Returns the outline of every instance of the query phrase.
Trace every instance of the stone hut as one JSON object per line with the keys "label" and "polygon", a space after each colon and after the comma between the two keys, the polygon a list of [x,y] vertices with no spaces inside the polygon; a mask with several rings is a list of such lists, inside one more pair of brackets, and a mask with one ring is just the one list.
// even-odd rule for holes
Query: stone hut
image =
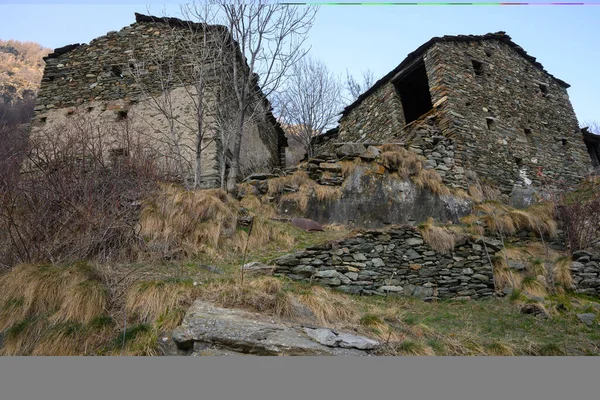
{"label": "stone hut", "polygon": [[452,186],[466,188],[469,180],[474,178],[496,185],[505,199],[537,189],[543,185],[576,184],[593,167],[567,93],[568,84],[547,72],[535,58],[528,54],[504,32],[480,35],[434,37],[409,55],[396,67],[344,109],[337,129],[314,143],[346,143],[351,142],[374,143],[398,142],[410,145],[412,141],[426,139],[430,148],[442,140],[450,140],[454,151],[453,160],[446,160],[443,151],[432,150],[443,155],[429,161],[445,179],[451,176]]}
{"label": "stone hut", "polygon": [[[205,133],[202,140],[201,184],[204,188],[218,187],[229,166],[234,140],[224,140],[227,128],[231,131],[237,116],[233,96],[231,73],[234,62],[238,63],[238,70],[247,72],[249,68],[238,49],[236,58],[223,51],[223,43],[238,47],[230,38],[224,26],[198,24],[173,18],[161,18],[136,14],[136,22],[116,32],[110,32],[85,44],[76,44],[57,49],[44,59],[46,63],[32,124],[32,137],[44,137],[43,132],[63,129],[71,121],[84,119],[105,132],[117,128],[131,131],[148,140],[148,145],[164,158],[166,165],[174,166],[177,177],[188,183],[194,179],[198,124],[198,104],[202,104],[202,126]],[[257,85],[255,103],[244,127],[240,159],[240,176],[255,172],[267,172],[285,163],[285,148],[287,144],[283,131],[271,112],[271,106]],[[128,154],[127,145],[116,139],[107,141],[107,154]],[[203,74],[203,102],[198,101],[198,70]],[[198,53],[189,52],[191,48],[199,48]]]}

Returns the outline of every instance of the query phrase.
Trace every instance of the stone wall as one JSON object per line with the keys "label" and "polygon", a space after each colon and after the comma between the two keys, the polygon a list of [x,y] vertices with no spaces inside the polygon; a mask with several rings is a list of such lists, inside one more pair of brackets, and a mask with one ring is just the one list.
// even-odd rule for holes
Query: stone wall
{"label": "stone wall", "polygon": [[[478,243],[467,240],[457,245],[452,254],[441,254],[434,251],[424,242],[418,230],[411,227],[398,227],[384,231],[367,231],[355,237],[287,255],[274,260],[276,274],[286,275],[294,280],[317,283],[335,288],[347,293],[367,295],[401,295],[414,296],[425,300],[455,298],[470,298],[474,299],[491,296],[494,292],[493,275],[483,242]],[[500,248],[496,241],[488,241],[486,246],[491,258]]]}
{"label": "stone wall", "polygon": [[[193,71],[201,70],[205,81],[205,94],[203,127],[206,131],[202,165],[204,186],[211,187],[219,184],[219,154],[223,149],[216,121],[219,104],[220,108],[233,108],[232,100],[226,102],[224,95],[232,81],[225,84],[220,78],[230,70],[232,64],[217,54],[215,43],[222,38],[224,27],[210,26],[206,29],[193,30],[183,22],[151,22],[148,17],[136,14],[136,23],[93,40],[88,45],[74,45],[59,49],[45,59],[46,65],[35,109],[32,130],[33,137],[42,137],[45,130],[61,130],[71,120],[84,118],[96,124],[104,124],[129,118],[133,131],[143,132],[144,137],[153,137],[157,153],[168,154],[166,158],[173,158],[177,146],[188,167],[182,179],[193,176],[198,120],[194,103],[198,99]],[[269,102],[261,98],[257,104],[257,111],[246,122],[242,144],[241,169],[242,174],[254,171],[268,171],[281,164],[280,153],[284,145],[283,132],[272,116]],[[190,54],[187,50],[190,39],[204,45],[202,55]],[[232,111],[230,118],[236,118]]]}
{"label": "stone wall", "polygon": [[600,297],[600,255],[590,253],[583,251],[574,252],[573,259],[574,261],[571,265],[571,270],[573,278],[573,282],[576,286],[575,293],[581,293]]}
{"label": "stone wall", "polygon": [[[380,228],[391,225],[406,224],[419,224],[431,217],[439,221],[457,221],[471,212],[472,201],[458,191],[468,185],[468,180],[453,163],[453,148],[451,139],[436,136],[421,138],[420,144],[404,145],[406,149],[422,156],[421,163],[423,169],[434,169],[440,175],[446,192],[433,192],[426,186],[418,187],[412,179],[399,176],[393,169],[387,169],[379,156],[383,147],[380,143],[366,146],[361,143],[349,143],[333,147],[331,152],[321,152],[306,162],[280,172],[280,177],[269,174],[254,174],[247,177],[239,195],[243,197],[247,195],[266,196],[278,206],[280,215],[291,217],[306,217],[324,224],[337,223],[364,228]],[[281,193],[269,193],[269,179],[281,179],[285,174],[289,177],[284,179]],[[306,174],[311,181],[298,185],[288,176],[297,173]],[[310,189],[316,185],[317,191],[334,192],[322,199]],[[307,196],[306,207],[301,207],[297,197]]]}
{"label": "stone wall", "polygon": [[[493,182],[507,201],[516,189],[538,189],[542,186],[558,186],[560,181],[570,185],[577,184],[588,171],[591,165],[566,89],[568,85],[545,72],[530,56],[523,56],[514,44],[510,45],[504,40],[489,39],[479,40],[440,40],[419,51],[426,70],[433,109],[418,120],[406,125],[400,98],[392,82],[393,74],[388,74],[375,89],[358,102],[347,108],[340,120],[338,142],[400,141],[408,142],[423,134],[419,127],[428,117],[435,115],[437,131],[454,141],[454,164],[466,172],[473,172],[484,181]],[[481,63],[481,75],[476,74],[472,60]]]}

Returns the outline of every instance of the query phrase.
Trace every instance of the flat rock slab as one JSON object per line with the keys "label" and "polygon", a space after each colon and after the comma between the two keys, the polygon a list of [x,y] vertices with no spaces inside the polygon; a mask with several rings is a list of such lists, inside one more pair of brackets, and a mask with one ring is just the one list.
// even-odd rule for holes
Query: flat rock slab
{"label": "flat rock slab", "polygon": [[229,309],[217,307],[208,302],[197,300],[187,312],[181,325],[173,331],[172,339],[180,350],[190,352],[195,355],[211,354],[216,355],[303,356],[315,355],[350,356],[365,356],[369,354],[365,351],[378,347],[379,343],[363,337],[342,333],[336,333],[326,328],[334,337],[329,341],[325,338],[321,341],[327,341],[328,345],[322,344],[306,331],[320,331],[320,328],[313,329],[294,326],[265,319],[263,315],[238,309]]}

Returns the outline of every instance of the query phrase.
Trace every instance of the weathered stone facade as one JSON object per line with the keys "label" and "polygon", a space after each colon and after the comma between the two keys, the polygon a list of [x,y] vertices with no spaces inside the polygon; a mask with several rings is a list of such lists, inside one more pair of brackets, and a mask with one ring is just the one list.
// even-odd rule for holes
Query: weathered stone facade
{"label": "weathered stone facade", "polygon": [[503,32],[481,36],[449,36],[434,38],[409,55],[399,66],[380,80],[343,111],[338,136],[330,141],[345,142],[385,142],[398,141],[409,143],[428,133],[422,128],[424,121],[434,122],[438,134],[450,140],[454,155],[449,170],[437,167],[438,171],[455,176],[460,182],[464,173],[474,173],[483,181],[495,184],[507,201],[517,191],[538,189],[542,186],[557,185],[562,181],[568,185],[577,184],[592,166],[567,93],[568,84],[554,77]]}
{"label": "weathered stone facade", "polygon": [[501,242],[489,239],[476,242],[465,240],[457,245],[451,254],[441,254],[431,249],[423,240],[418,230],[412,227],[399,227],[383,231],[367,231],[357,236],[345,240],[311,248],[281,257],[273,261],[276,266],[275,273],[285,275],[295,280],[313,282],[332,287],[347,293],[369,295],[400,295],[413,296],[426,300],[456,298],[470,298],[475,299],[494,295],[493,273],[490,260],[486,254],[486,248],[490,257],[501,249]]}
{"label": "weathered stone facade", "polygon": [[[203,123],[205,148],[202,154],[202,180],[205,187],[219,186],[220,154],[232,149],[232,139],[224,146],[216,123],[217,115],[234,104],[223,100],[224,86],[222,76],[232,68],[213,45],[227,33],[223,26],[204,26],[170,18],[157,18],[136,14],[136,23],[93,40],[87,45],[73,45],[58,49],[45,59],[46,64],[32,124],[32,135],[36,136],[48,129],[59,129],[71,119],[85,118],[97,125],[129,120],[132,129],[154,139],[161,152],[173,152],[173,137],[177,137],[177,148],[185,160],[187,172],[182,178],[193,176],[198,120],[194,103],[198,98],[193,73],[185,74],[188,69],[203,68],[205,101]],[[269,102],[264,97],[255,104],[256,110],[245,124],[240,161],[242,175],[257,171],[267,171],[281,164],[286,141],[282,130],[271,113]],[[187,39],[203,44],[202,65],[198,65],[198,57],[180,49]],[[169,107],[168,115],[156,107],[157,101]],[[240,70],[247,68],[237,57]],[[229,113],[233,123],[236,113]],[[167,82],[167,74],[173,75]]]}

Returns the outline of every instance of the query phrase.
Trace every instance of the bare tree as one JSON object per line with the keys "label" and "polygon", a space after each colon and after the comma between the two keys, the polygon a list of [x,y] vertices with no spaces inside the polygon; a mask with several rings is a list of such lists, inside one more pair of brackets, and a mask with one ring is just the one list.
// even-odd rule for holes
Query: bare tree
{"label": "bare tree", "polygon": [[[225,20],[233,41],[231,48],[232,71],[233,77],[232,83],[236,98],[237,120],[232,142],[232,159],[227,181],[227,190],[233,191],[237,182],[240,166],[239,162],[243,130],[247,118],[256,108],[263,105],[262,96],[269,97],[277,91],[290,68],[306,54],[303,45],[312,26],[318,7],[309,6],[302,7],[273,3],[262,0],[255,2],[245,2],[241,0],[219,1]],[[238,62],[240,52],[244,60]]]}
{"label": "bare tree", "polygon": [[[189,187],[200,188],[202,184],[202,153],[215,141],[215,117],[214,106],[217,94],[214,80],[223,74],[223,49],[228,39],[224,28],[212,24],[216,16],[216,9],[206,3],[195,7],[181,6],[181,10],[184,20],[163,17],[156,19],[157,26],[166,27],[170,30],[169,40],[171,45],[167,46],[161,42],[155,44],[155,58],[146,62],[152,65],[153,74],[149,74],[144,62],[135,63],[133,74],[141,90],[153,108],[159,112],[167,121],[168,129],[163,138],[171,156],[175,159],[180,173],[186,181],[193,181]],[[186,103],[191,105],[191,112],[185,114],[194,118],[186,118],[174,106],[174,91],[176,87],[180,89],[186,99]],[[157,81],[160,88],[160,95],[155,95],[148,89],[157,86]],[[195,156],[192,162],[181,153],[191,153]],[[185,137],[193,132],[193,146]]]}
{"label": "bare tree", "polygon": [[293,74],[287,82],[283,91],[277,98],[276,102],[281,119],[288,127],[290,137],[302,146],[308,157],[312,157],[311,139],[315,136],[321,134],[335,122],[344,102],[342,96],[343,86],[339,77],[330,72],[325,64],[307,56],[292,67]]}
{"label": "bare tree", "polygon": [[349,74],[348,70],[346,70],[346,88],[351,98],[350,101],[355,101],[358,97],[372,86],[375,82],[375,76],[373,72],[369,69],[362,71],[361,80],[358,80]]}

